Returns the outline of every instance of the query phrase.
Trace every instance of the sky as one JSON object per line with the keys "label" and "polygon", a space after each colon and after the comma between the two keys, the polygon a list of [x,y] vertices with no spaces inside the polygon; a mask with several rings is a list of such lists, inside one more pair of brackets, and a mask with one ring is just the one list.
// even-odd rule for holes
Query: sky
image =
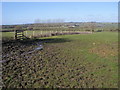
{"label": "sky", "polygon": [[42,21],[52,20],[62,20],[66,22],[88,22],[92,21],[99,22],[117,22],[118,20],[118,3],[116,2],[2,2],[2,24],[5,25],[22,24],[33,23],[38,19]]}

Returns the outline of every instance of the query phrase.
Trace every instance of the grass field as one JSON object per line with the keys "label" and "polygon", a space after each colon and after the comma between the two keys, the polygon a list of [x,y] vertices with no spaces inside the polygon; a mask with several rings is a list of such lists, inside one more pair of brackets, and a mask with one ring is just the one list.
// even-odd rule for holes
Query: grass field
{"label": "grass field", "polygon": [[[35,40],[19,42],[11,42],[3,44],[3,62],[3,74],[3,78],[4,86],[6,87],[10,87],[39,88],[43,87],[47,88],[49,87],[59,88],[57,87],[64,88],[74,88],[72,87],[79,88],[117,88],[118,86],[118,33],[116,32],[101,32],[97,33],[90,34],[70,35],[65,35],[49,37],[46,37]],[[43,46],[43,50],[37,50],[31,53],[25,54],[26,53],[30,51],[35,49],[38,45],[40,42]]]}

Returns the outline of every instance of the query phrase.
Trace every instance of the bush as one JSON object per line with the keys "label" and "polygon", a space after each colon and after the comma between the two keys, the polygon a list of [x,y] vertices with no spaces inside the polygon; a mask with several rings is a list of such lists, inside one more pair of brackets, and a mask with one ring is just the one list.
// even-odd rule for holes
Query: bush
{"label": "bush", "polygon": [[102,30],[97,30],[97,32],[102,32]]}
{"label": "bush", "polygon": [[20,26],[15,26],[15,30],[22,30],[22,27]]}

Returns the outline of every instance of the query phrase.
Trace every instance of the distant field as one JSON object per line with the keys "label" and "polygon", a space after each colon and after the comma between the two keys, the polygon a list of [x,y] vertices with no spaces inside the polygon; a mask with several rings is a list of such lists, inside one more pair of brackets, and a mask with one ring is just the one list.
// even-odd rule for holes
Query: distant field
{"label": "distant field", "polygon": [[[116,32],[99,32],[99,33],[76,35],[65,35],[41,38],[37,40],[34,40],[22,42],[15,42],[11,43],[3,44],[3,58],[6,62],[3,63],[3,81],[5,86],[8,87],[17,87],[32,88],[51,87],[58,88],[56,87],[67,88],[65,87],[74,88],[72,87],[81,88],[89,88],[87,87],[96,88],[117,88],[118,86],[118,33]],[[43,45],[43,50],[39,50],[25,55],[21,55],[35,49],[39,45],[36,45],[40,43]]]}
{"label": "distant field", "polygon": [[[73,31],[56,31],[58,30],[54,31],[56,30],[52,31],[43,31],[36,30],[32,31],[24,31],[24,35],[28,37],[35,36],[33,37],[43,35],[51,33],[62,32],[75,32]],[[14,38],[15,32],[1,32],[0,33],[2,33],[2,37],[3,39],[6,38]],[[77,32],[79,31],[74,31]]]}

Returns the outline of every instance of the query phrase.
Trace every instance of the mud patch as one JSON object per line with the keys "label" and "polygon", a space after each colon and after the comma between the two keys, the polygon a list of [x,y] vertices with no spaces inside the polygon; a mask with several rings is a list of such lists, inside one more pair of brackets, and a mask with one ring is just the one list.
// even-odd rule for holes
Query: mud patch
{"label": "mud patch", "polygon": [[106,58],[110,56],[116,56],[118,53],[117,45],[112,46],[114,45],[100,45],[95,47],[94,47],[89,50],[91,54],[92,53],[96,54],[101,57],[106,57]]}

